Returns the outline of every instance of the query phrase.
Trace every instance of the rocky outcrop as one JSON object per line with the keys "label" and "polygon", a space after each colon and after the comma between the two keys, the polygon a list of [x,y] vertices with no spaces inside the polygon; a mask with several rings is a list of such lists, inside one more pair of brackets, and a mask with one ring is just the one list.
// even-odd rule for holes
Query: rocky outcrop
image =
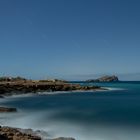
{"label": "rocky outcrop", "polygon": [[44,92],[48,91],[46,92],[53,91],[65,91],[82,90],[94,90],[101,89],[100,87],[96,86],[81,86],[77,84],[72,84],[62,81],[57,80],[53,81],[50,81],[46,80],[48,81],[41,80],[37,81],[31,80],[13,80],[13,78],[12,77],[12,81],[1,81],[0,84],[0,95],[9,95],[14,94],[29,93]]}
{"label": "rocky outcrop", "polygon": [[96,79],[92,79],[85,81],[88,82],[115,82],[119,81],[118,77],[114,75],[112,76],[104,76],[100,78]]}
{"label": "rocky outcrop", "polygon": [[[1,127],[0,125],[0,140],[45,140],[42,138],[40,138],[42,137],[37,135],[39,134],[35,132],[31,129],[21,129],[17,128],[5,127]],[[45,138],[45,139],[46,140],[75,140],[74,138],[70,138],[61,137],[52,139],[47,138],[49,139]]]}
{"label": "rocky outcrop", "polygon": [[18,110],[16,108],[12,108],[4,107],[0,107],[0,113],[3,112],[16,112]]}
{"label": "rocky outcrop", "polygon": [[23,133],[19,131],[19,130],[15,128],[5,127],[1,127],[0,130],[0,140],[41,140],[41,138],[40,137],[29,134]]}

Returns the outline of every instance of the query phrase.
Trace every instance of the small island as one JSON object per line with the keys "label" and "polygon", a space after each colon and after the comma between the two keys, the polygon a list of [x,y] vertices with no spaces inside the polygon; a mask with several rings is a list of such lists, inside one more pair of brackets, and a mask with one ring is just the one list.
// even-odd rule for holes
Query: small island
{"label": "small island", "polygon": [[85,81],[88,82],[118,82],[119,80],[119,78],[117,76],[113,75],[114,76],[110,76],[106,75],[108,76],[104,76],[97,79],[90,79]]}

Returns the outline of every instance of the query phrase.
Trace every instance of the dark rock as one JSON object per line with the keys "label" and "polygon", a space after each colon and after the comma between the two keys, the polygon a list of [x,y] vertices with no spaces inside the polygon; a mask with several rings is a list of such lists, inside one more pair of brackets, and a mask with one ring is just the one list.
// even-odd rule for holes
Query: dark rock
{"label": "dark rock", "polygon": [[5,136],[1,134],[0,135],[0,140],[7,140],[9,139]]}
{"label": "dark rock", "polygon": [[15,108],[10,108],[4,107],[0,107],[0,112],[16,112],[18,110]]}
{"label": "dark rock", "polygon": [[[36,132],[35,132],[31,129],[21,129],[17,128],[5,127],[1,127],[0,125],[0,140],[42,140],[41,137],[36,134]],[[74,140],[76,139],[72,138],[58,137],[60,138],[48,139],[44,139],[47,140]]]}
{"label": "dark rock", "polygon": [[41,138],[40,137],[29,134],[23,133],[18,130],[19,129],[8,127],[1,127],[0,130],[0,140],[41,140]]}

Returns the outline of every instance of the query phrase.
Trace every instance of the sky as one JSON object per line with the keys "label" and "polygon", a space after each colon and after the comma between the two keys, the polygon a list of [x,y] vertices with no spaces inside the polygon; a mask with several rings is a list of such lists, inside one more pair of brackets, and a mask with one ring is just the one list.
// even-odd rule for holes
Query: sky
{"label": "sky", "polygon": [[0,0],[0,76],[20,76],[32,78],[50,78],[73,79],[73,80],[93,78],[98,75],[115,74],[120,76],[120,79],[126,80],[140,80],[140,7],[140,0]]}

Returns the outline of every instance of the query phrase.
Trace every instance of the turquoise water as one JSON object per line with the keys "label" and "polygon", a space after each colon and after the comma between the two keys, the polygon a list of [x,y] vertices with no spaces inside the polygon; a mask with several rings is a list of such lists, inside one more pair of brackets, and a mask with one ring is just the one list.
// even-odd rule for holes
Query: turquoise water
{"label": "turquoise water", "polygon": [[[0,123],[4,125],[8,125],[16,127],[39,129],[49,132],[49,137],[68,136],[74,137],[78,140],[132,140],[140,140],[140,82],[118,82],[116,83],[94,83],[94,84],[109,88],[109,91],[77,92],[67,92],[56,94],[30,96],[20,97],[14,97],[5,99],[1,99],[0,104],[4,106],[10,106],[18,108],[18,113],[0,114]],[[90,84],[81,82],[80,84],[85,85]]]}

